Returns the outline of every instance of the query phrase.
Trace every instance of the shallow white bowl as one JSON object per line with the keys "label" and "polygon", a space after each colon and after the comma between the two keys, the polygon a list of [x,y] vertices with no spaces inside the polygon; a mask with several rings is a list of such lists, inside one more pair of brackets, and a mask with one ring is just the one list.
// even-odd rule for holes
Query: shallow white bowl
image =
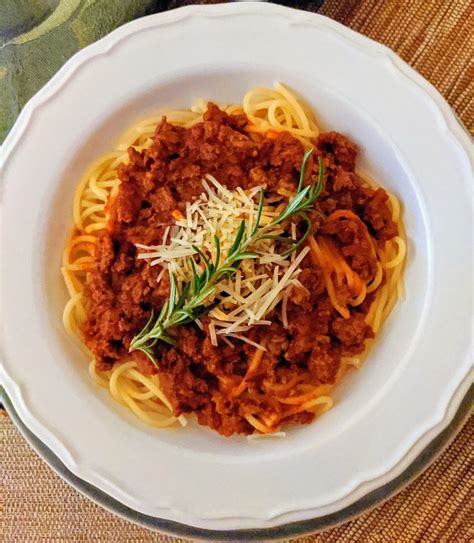
{"label": "shallow white bowl", "polygon": [[[26,106],[2,149],[4,163],[2,283],[3,316],[1,381],[21,419],[75,474],[138,512],[208,529],[264,528],[324,515],[342,509],[397,476],[450,421],[471,381],[472,264],[469,251],[472,246],[472,150],[469,139],[438,92],[389,50],[323,17],[272,5],[249,3],[186,8],[142,19],[124,26],[76,55]],[[321,127],[345,133],[361,146],[360,166],[401,198],[409,241],[405,302],[399,304],[385,325],[363,369],[348,376],[335,392],[336,406],[315,424],[291,429],[285,439],[255,442],[240,438],[225,439],[197,425],[180,430],[154,430],[143,425],[89,380],[85,356],[61,327],[61,312],[67,296],[59,272],[62,251],[70,229],[72,195],[81,173],[96,156],[110,148],[115,138],[136,119],[167,106],[189,106],[197,95],[223,102],[240,101],[245,91],[253,85],[270,85],[279,79],[303,94],[316,112]]]}

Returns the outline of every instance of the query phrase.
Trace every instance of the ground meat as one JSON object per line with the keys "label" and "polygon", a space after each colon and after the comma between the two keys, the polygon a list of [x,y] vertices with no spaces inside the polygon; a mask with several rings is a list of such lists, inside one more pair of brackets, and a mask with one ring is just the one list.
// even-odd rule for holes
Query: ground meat
{"label": "ground meat", "polygon": [[333,320],[331,324],[331,333],[336,338],[345,346],[350,347],[362,345],[366,339],[374,337],[372,329],[365,323],[363,314],[354,314],[349,319],[345,319],[338,317]]}
{"label": "ground meat", "polygon": [[316,381],[322,384],[334,384],[340,365],[340,358],[331,347],[330,341],[328,337],[328,341],[317,344],[313,346],[308,362],[308,367],[311,373],[314,377]]}
{"label": "ground meat", "polygon": [[152,362],[147,356],[146,354],[141,351],[137,350],[131,353],[133,360],[137,363],[137,367],[140,372],[145,375],[154,375],[157,371],[157,365]]}
{"label": "ground meat", "polygon": [[378,188],[368,200],[363,210],[362,217],[373,230],[377,239],[385,241],[394,237],[397,233],[397,226],[393,223],[391,212],[387,205],[388,197],[386,193],[382,188]]}
{"label": "ground meat", "polygon": [[364,225],[359,220],[346,219],[344,218],[336,221],[327,221],[321,228],[321,232],[325,234],[329,234],[336,243],[352,269],[358,273],[361,278],[368,281],[374,277],[377,267],[377,258],[373,247],[367,239]]}
{"label": "ground meat", "polygon": [[[170,293],[167,274],[157,283],[159,269],[138,258],[134,243],[153,244],[160,243],[166,227],[173,223],[172,211],[181,210],[202,192],[201,178],[211,173],[230,189],[266,184],[266,195],[271,196],[281,189],[294,191],[297,187],[304,150],[300,142],[287,133],[265,135],[246,131],[248,121],[244,115],[230,116],[210,103],[203,121],[188,129],[171,125],[164,119],[158,124],[151,147],[142,151],[129,150],[129,163],[120,165],[118,172],[121,182],[117,195],[107,206],[109,217],[106,230],[99,236],[93,269],[89,276],[84,296],[87,318],[83,330],[85,342],[94,354],[100,369],[108,369],[129,355],[130,342],[149,319],[151,308],[158,312]],[[279,307],[270,316],[272,325],[255,327],[248,332],[248,338],[266,345],[267,349],[254,373],[246,376],[256,348],[238,341],[233,348],[223,343],[216,347],[212,345],[206,319],[202,331],[191,323],[169,331],[176,346],[160,342],[154,348],[155,365],[143,352],[134,351],[133,356],[142,374],[158,373],[163,387],[176,415],[193,413],[200,424],[206,425],[225,435],[252,433],[253,429],[245,416],[283,412],[283,406],[274,398],[273,387],[286,385],[303,373],[310,374],[315,384],[334,383],[341,364],[341,356],[362,351],[366,340],[374,335],[363,319],[371,304],[365,303],[351,310],[350,318],[344,320],[329,301],[321,268],[308,255],[301,265],[300,280],[304,287],[295,287],[289,297],[287,310],[288,328],[284,328]],[[328,221],[326,216],[338,209],[350,210],[362,219],[377,240],[386,240],[396,235],[385,192],[364,187],[354,172],[357,147],[341,134],[330,132],[319,136],[316,146],[325,168],[324,190],[310,214],[315,233],[330,240],[343,255],[350,267],[366,281],[375,274],[375,260],[359,220]],[[285,417],[284,423],[309,423],[315,416],[308,412],[292,412]],[[319,161],[312,157],[308,162],[305,182],[317,182]],[[232,391],[243,381],[246,391],[235,397]]]}
{"label": "ground meat", "polygon": [[333,185],[333,190],[336,192],[340,192],[344,189],[355,190],[357,187],[354,173],[346,170],[338,166],[336,169],[335,179]]}
{"label": "ground meat", "polygon": [[103,232],[103,234],[99,236],[98,241],[96,245],[96,270],[99,274],[103,275],[107,275],[109,272],[111,267],[115,260],[115,253],[112,238],[106,233],[108,232]]}
{"label": "ground meat", "polygon": [[350,172],[354,172],[357,153],[357,146],[340,133],[332,131],[320,135],[317,142],[318,147],[323,153],[327,153],[333,157],[335,164],[342,167],[342,169]]}
{"label": "ground meat", "polygon": [[209,403],[212,389],[216,387],[216,378],[210,374],[206,373],[201,366],[201,371],[199,374],[195,369],[198,364],[177,349],[168,349],[164,352],[159,364],[159,371],[161,382],[163,386],[165,394],[173,405],[176,415],[200,410]]}

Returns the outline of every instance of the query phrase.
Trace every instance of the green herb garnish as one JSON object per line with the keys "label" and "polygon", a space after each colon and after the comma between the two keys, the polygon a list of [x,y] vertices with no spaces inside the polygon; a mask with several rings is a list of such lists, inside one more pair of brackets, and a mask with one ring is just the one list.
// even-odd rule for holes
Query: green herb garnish
{"label": "green herb garnish", "polygon": [[[131,341],[129,352],[140,349],[156,365],[153,348],[159,340],[173,345],[176,341],[166,333],[170,328],[195,321],[210,312],[219,302],[205,304],[216,293],[222,280],[233,275],[243,260],[256,258],[258,255],[248,249],[251,244],[263,239],[274,239],[289,245],[283,254],[285,256],[298,249],[312,231],[312,224],[308,214],[323,189],[323,179],[324,167],[321,159],[318,155],[319,167],[319,176],[316,184],[303,186],[307,162],[314,150],[310,149],[305,154],[303,158],[298,186],[296,195],[290,200],[287,206],[268,226],[260,227],[260,220],[264,203],[263,187],[260,192],[254,226],[249,236],[245,228],[246,222],[242,220],[231,248],[226,258],[222,262],[219,237],[213,236],[216,248],[214,261],[210,260],[198,247],[192,246],[204,265],[204,271],[197,271],[194,258],[190,259],[193,275],[192,281],[185,284],[179,294],[174,274],[170,274],[170,295],[156,318],[154,310],[152,310],[148,321],[144,327]],[[288,237],[265,235],[267,229],[295,216],[303,220],[305,227],[303,235],[296,241]]]}

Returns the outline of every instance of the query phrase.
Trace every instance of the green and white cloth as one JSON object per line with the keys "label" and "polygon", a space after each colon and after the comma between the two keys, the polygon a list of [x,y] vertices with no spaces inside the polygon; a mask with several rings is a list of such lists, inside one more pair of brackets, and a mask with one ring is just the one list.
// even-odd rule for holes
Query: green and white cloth
{"label": "green and white cloth", "polygon": [[133,19],[145,15],[151,8],[154,12],[166,6],[152,0],[0,0],[0,143],[2,142],[25,104],[55,73],[78,50],[99,39],[117,27]]}

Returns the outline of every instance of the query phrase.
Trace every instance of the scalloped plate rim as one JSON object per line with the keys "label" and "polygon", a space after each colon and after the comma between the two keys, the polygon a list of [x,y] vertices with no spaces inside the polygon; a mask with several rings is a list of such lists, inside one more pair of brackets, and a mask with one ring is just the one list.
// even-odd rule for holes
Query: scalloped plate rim
{"label": "scalloped plate rim", "polygon": [[[234,12],[257,13],[264,11],[281,16],[291,12],[302,20],[292,20],[289,24],[310,24],[314,26],[323,25],[339,34],[342,39],[349,39],[359,47],[368,51],[372,47],[376,53],[381,53],[390,60],[401,73],[419,87],[432,102],[440,115],[450,136],[464,152],[469,141],[463,129],[444,100],[435,88],[425,80],[389,49],[323,16],[301,12],[278,6],[253,3],[243,4],[208,6],[189,6],[168,12],[136,20],[121,27],[102,39],[74,55],[46,85],[26,105],[1,150],[6,166],[9,157],[19,143],[28,126],[33,120],[36,110],[47,104],[60,91],[84,64],[98,57],[110,54],[116,45],[120,44],[128,37],[145,29],[179,22],[196,14],[211,17],[225,17]],[[12,379],[5,378],[5,387],[22,420],[30,418],[31,431],[35,426],[38,433],[51,433],[44,424],[35,419],[33,413],[29,412],[20,389]],[[454,393],[440,410],[442,414],[441,418],[435,422],[431,421],[431,426],[416,441],[404,457],[414,453],[412,449],[437,427],[437,434],[448,424],[447,418],[450,402],[455,397]],[[82,469],[80,463],[67,454],[67,449],[63,447],[62,460],[71,471],[85,480],[95,484],[94,477],[100,479],[99,473],[91,473]],[[353,492],[361,484],[369,483],[372,479],[365,479],[351,488]],[[457,384],[469,378],[469,366],[464,376]],[[264,518],[279,519],[280,514]],[[54,442],[62,443],[55,435]],[[463,398],[457,398],[458,404]],[[390,468],[395,469],[398,463]]]}

